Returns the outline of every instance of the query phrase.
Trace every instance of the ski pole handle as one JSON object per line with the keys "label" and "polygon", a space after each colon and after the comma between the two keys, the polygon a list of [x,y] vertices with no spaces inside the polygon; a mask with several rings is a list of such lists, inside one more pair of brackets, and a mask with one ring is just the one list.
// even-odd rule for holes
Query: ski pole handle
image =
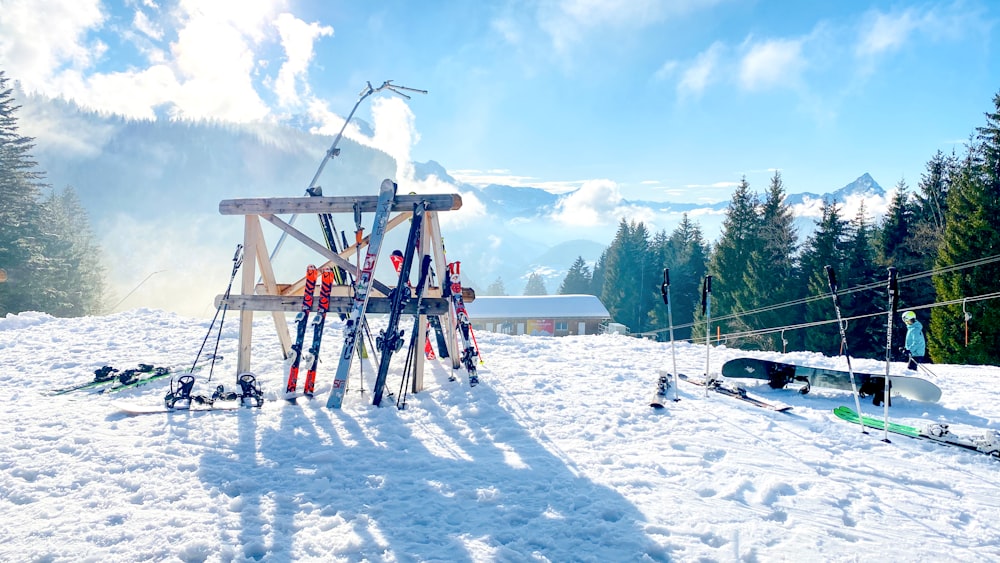
{"label": "ski pole handle", "polygon": [[664,304],[669,306],[669,284],[670,286],[669,277],[669,269],[665,268],[663,271],[663,278],[664,280],[661,286],[661,292]]}
{"label": "ski pole handle", "polygon": [[707,274],[704,279],[702,291],[702,314],[705,314],[707,309],[710,298],[711,290],[711,286],[712,276]]}
{"label": "ski pole handle", "polygon": [[897,269],[894,267],[888,267],[888,286],[887,288],[890,300],[890,309],[892,317],[895,317],[898,306],[898,290]]}
{"label": "ski pole handle", "polygon": [[827,276],[828,282],[831,292],[836,293],[838,290],[836,277],[835,272],[832,266],[826,264],[825,269]]}

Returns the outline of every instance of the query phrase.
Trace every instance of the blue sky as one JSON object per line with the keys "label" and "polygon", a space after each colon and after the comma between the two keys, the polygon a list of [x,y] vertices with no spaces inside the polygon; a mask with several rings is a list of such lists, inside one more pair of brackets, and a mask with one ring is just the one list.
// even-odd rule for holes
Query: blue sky
{"label": "blue sky", "polygon": [[350,136],[384,149],[400,160],[436,160],[463,181],[542,186],[558,192],[595,184],[614,197],[680,201],[724,201],[743,175],[761,192],[775,169],[781,171],[789,193],[833,191],[868,171],[887,189],[904,178],[912,189],[933,153],[961,147],[982,120],[1000,86],[997,34],[1000,3],[984,0],[945,2],[820,2],[712,0],[629,0],[374,2],[243,0],[125,0],[0,0],[0,68],[30,91],[74,99],[83,105],[136,117],[288,121],[323,132],[336,132],[367,81],[378,87],[385,80],[430,91],[405,102],[384,92],[367,99],[357,115],[375,126],[375,132],[351,129]]}

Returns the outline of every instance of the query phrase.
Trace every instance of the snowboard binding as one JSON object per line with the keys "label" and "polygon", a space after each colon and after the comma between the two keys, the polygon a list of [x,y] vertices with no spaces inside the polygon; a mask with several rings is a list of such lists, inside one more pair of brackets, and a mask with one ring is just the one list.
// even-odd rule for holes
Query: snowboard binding
{"label": "snowboard binding", "polygon": [[993,432],[988,432],[981,436],[974,438],[974,442],[977,448],[982,452],[995,456],[1000,457],[1000,432],[992,431]]}
{"label": "snowboard binding", "polygon": [[177,408],[177,402],[183,402],[184,406],[179,408],[189,408],[193,403],[212,405],[216,397],[209,398],[199,395],[191,395],[195,381],[194,375],[188,374],[184,374],[177,378],[175,389],[174,380],[171,380],[171,388],[164,398],[164,403],[167,408],[172,409]]}
{"label": "snowboard binding", "polygon": [[657,387],[656,394],[660,396],[666,396],[667,391],[670,387],[667,376],[665,375],[660,375],[657,383]]}
{"label": "snowboard binding", "polygon": [[94,371],[95,376],[94,379],[95,382],[99,382],[108,381],[115,378],[119,370],[111,366],[106,365]]}
{"label": "snowboard binding", "polygon": [[252,373],[243,373],[238,376],[238,381],[241,391],[240,397],[241,406],[246,406],[261,407],[264,401],[261,388],[255,377]]}

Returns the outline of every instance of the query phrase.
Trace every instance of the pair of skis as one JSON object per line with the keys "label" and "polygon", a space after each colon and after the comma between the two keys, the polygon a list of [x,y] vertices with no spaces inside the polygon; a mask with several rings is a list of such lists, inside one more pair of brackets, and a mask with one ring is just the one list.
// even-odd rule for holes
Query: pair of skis
{"label": "pair of skis", "polygon": [[460,271],[460,262],[456,261],[448,264],[449,278],[450,283],[446,286],[447,290],[446,295],[451,300],[455,313],[456,328],[462,340],[462,349],[460,360],[467,372],[470,387],[476,386],[479,382],[476,364],[476,359],[479,355],[473,339],[470,319],[464,303]]}
{"label": "pair of skis", "polygon": [[333,269],[325,268],[320,273],[314,265],[309,265],[306,272],[304,293],[301,309],[296,318],[297,328],[295,341],[292,346],[292,354],[289,365],[285,392],[287,399],[293,400],[297,397],[298,379],[303,357],[304,341],[308,326],[308,318],[314,304],[314,294],[317,278],[322,279],[317,314],[313,321],[313,337],[311,345],[305,356],[308,367],[303,387],[303,395],[311,398],[314,394],[316,373],[318,368],[319,356],[326,317],[330,304],[330,298],[335,275]]}
{"label": "pair of skis", "polygon": [[388,219],[396,194],[397,185],[388,179],[381,184],[374,223],[364,261],[356,281],[351,311],[345,322],[344,335],[344,345],[339,359],[331,393],[326,404],[328,408],[341,408],[346,391],[348,378],[352,361],[362,335],[364,316],[374,282],[374,272],[384,236]]}
{"label": "pair of skis", "polygon": [[[712,276],[705,277],[702,289],[702,311],[706,319],[706,354],[705,379],[694,378],[677,372],[670,294],[669,269],[664,269],[661,290],[664,303],[668,310],[668,321],[673,362],[673,401],[679,401],[676,388],[678,379],[704,388],[706,396],[710,391],[742,401],[757,407],[784,413],[792,408],[788,405],[771,403],[750,395],[743,387],[727,385],[717,378],[710,375],[711,327],[711,288]],[[657,409],[665,408],[668,400],[667,391],[671,386],[666,372],[661,372],[657,384],[657,388],[650,402],[650,406]]]}
{"label": "pair of skis", "polygon": [[[389,294],[390,312],[386,328],[382,330],[376,340],[376,347],[380,353],[379,367],[373,390],[373,405],[380,406],[390,363],[393,354],[402,348],[404,332],[398,328],[404,307],[411,296],[411,291],[408,283],[413,261],[421,234],[426,204],[420,202],[415,205],[402,261],[399,265],[399,280],[396,286]],[[430,263],[426,259],[421,266],[420,279],[417,286],[418,298],[422,298]]]}

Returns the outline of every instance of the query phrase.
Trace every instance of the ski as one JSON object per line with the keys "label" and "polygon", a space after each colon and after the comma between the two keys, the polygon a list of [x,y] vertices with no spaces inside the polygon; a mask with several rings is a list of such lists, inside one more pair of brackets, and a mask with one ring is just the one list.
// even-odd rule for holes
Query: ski
{"label": "ski", "polygon": [[320,300],[317,315],[313,322],[314,329],[312,342],[308,352],[310,360],[304,385],[304,395],[311,398],[314,393],[316,373],[318,366],[321,343],[324,330],[325,320],[330,307],[330,296],[335,275],[333,270],[329,268],[324,268],[321,274],[321,283]]}
{"label": "ski", "polygon": [[411,332],[410,346],[406,360],[404,370],[404,375],[401,382],[399,395],[397,397],[397,408],[404,409],[406,404],[406,386],[409,381],[410,374],[415,373],[416,367],[416,359],[419,329],[420,329],[420,311],[423,299],[426,292],[426,288],[430,266],[432,260],[431,255],[423,255],[418,278],[419,281],[416,287],[416,309],[417,313],[414,315],[413,326]]}
{"label": "ski", "polygon": [[386,328],[382,330],[376,340],[376,347],[380,353],[379,367],[373,390],[373,405],[379,406],[381,402],[392,354],[399,350],[403,343],[403,331],[398,329],[398,325],[404,306],[411,296],[408,281],[414,255],[417,249],[417,241],[421,234],[421,228],[424,215],[425,204],[421,202],[415,204],[402,263],[399,268],[399,280],[396,286],[389,294],[390,312]]}
{"label": "ski", "polygon": [[341,408],[346,390],[348,377],[355,350],[362,331],[363,320],[374,278],[374,272],[390,212],[395,198],[396,184],[386,179],[381,186],[373,227],[369,240],[369,244],[363,264],[356,281],[355,292],[351,311],[344,328],[344,344],[333,383],[332,391],[327,402],[327,408]]}
{"label": "ski", "polygon": [[670,386],[667,375],[661,372],[657,384],[657,389],[650,402],[650,406],[657,409],[665,408],[670,400],[667,396],[667,390]]}
{"label": "ski", "polygon": [[[975,437],[962,436],[954,434],[950,431],[948,424],[933,423],[922,429],[892,422],[886,427],[883,420],[867,416],[861,416],[861,422],[868,427],[914,438],[926,440],[957,447],[995,457],[1000,458],[1000,432],[993,430],[986,430],[983,435]],[[859,423],[858,414],[852,409],[845,406],[840,406],[833,411],[838,418],[847,422],[855,424]]]}
{"label": "ski", "polygon": [[173,373],[173,368],[165,367],[158,367],[148,364],[139,364],[137,368],[121,370],[107,365],[95,370],[93,381],[82,384],[50,391],[45,394],[52,396],[61,395],[77,391],[93,390],[94,393],[110,393],[133,387],[137,387],[162,378]]}
{"label": "ski", "polygon": [[437,343],[438,356],[443,359],[449,357],[447,341],[441,324],[440,317],[436,315],[430,315],[428,321],[435,335]]}
{"label": "ski", "polygon": [[[96,390],[96,393],[104,393],[108,394],[117,393],[129,389],[133,389],[164,378],[174,373],[171,368],[157,367],[147,371],[124,370],[116,379],[116,383],[109,387],[103,387]],[[144,376],[140,376],[141,373],[149,374]]]}
{"label": "ski", "polygon": [[[401,252],[396,250],[391,254],[390,259],[394,267],[396,274],[399,275],[400,273],[403,261],[403,256]],[[436,357],[429,338],[425,338],[425,343],[424,350],[425,358],[429,360],[434,360]],[[425,332],[425,336],[429,336],[431,325],[428,319]],[[408,280],[407,283],[412,291],[412,284],[411,286]],[[429,258],[429,255],[425,255],[425,258]]]}
{"label": "ski", "polygon": [[712,379],[707,381],[693,378],[683,374],[678,374],[680,380],[700,386],[706,389],[706,391],[713,391],[717,393],[738,399],[758,407],[779,412],[785,412],[793,408],[788,405],[770,403],[749,395],[744,388],[738,386],[732,387],[727,386],[717,379]]}
{"label": "ski", "polygon": [[[674,333],[670,295],[669,268],[663,269],[663,282],[661,285],[661,295],[664,303],[667,308],[669,333],[671,349],[672,361],[674,378],[673,387],[674,385],[673,401],[679,401],[677,390],[677,377],[676,352],[674,340]],[[666,403],[666,392],[671,386],[668,380],[666,372],[661,371],[660,376],[657,382],[657,390],[652,399],[650,406],[654,408],[664,408]]]}
{"label": "ski", "polygon": [[297,389],[297,382],[302,356],[302,352],[309,314],[313,306],[314,299],[313,295],[318,275],[318,269],[313,265],[308,265],[306,271],[305,284],[301,309],[296,318],[297,327],[296,334],[296,339],[291,348],[292,352],[287,373],[286,394],[294,394]]}
{"label": "ski", "polygon": [[463,298],[460,271],[460,262],[456,261],[448,264],[450,284],[447,285],[447,296],[451,299],[455,313],[456,329],[462,337],[462,344],[463,348],[460,357],[461,364],[465,367],[468,374],[470,388],[476,386],[479,382],[476,365],[476,358],[479,354],[471,339],[472,328]]}

